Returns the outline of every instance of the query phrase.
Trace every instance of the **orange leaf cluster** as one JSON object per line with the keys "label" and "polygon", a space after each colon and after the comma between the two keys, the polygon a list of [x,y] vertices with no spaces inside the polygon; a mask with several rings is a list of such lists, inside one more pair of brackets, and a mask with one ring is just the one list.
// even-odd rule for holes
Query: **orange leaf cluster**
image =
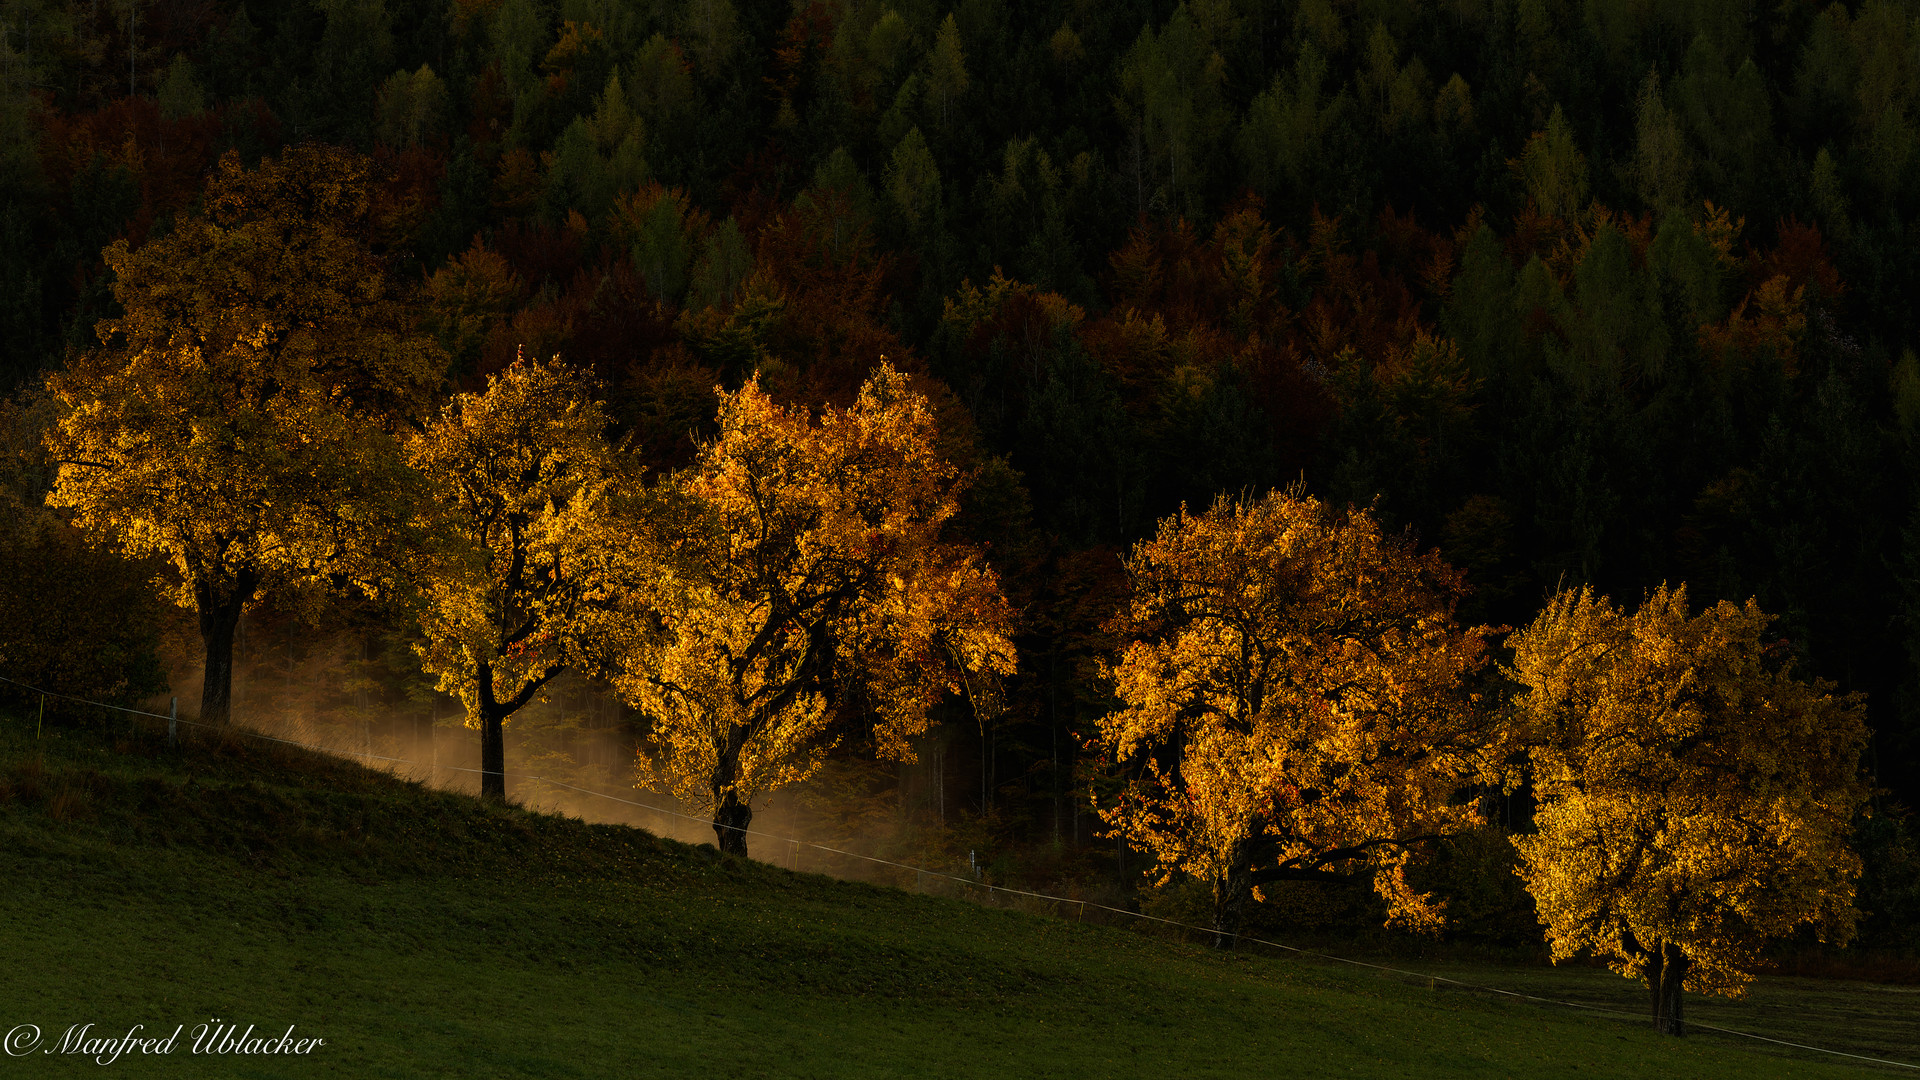
{"label": "orange leaf cluster", "polygon": [[1126,565],[1135,589],[1129,615],[1140,631],[1107,671],[1123,707],[1100,721],[1102,742],[1136,778],[1121,802],[1103,815],[1131,841],[1155,853],[1163,874],[1179,870],[1214,885],[1217,928],[1229,935],[1243,900],[1266,881],[1370,877],[1395,919],[1418,927],[1438,924],[1438,904],[1408,888],[1400,872],[1413,845],[1475,823],[1476,809],[1454,797],[1465,788],[1498,781],[1502,739],[1463,687],[1485,658],[1482,631],[1461,628],[1452,618],[1464,581],[1438,558],[1385,535],[1364,510],[1338,515],[1316,499],[1276,493],[1245,504],[1223,499],[1206,512],[1165,518],[1155,538],[1137,545]]}
{"label": "orange leaf cluster", "polygon": [[1830,685],[1796,678],[1780,644],[1765,639],[1769,619],[1751,600],[1743,608],[1724,601],[1690,618],[1685,589],[1660,587],[1631,615],[1586,589],[1559,593],[1532,624],[1508,638],[1514,659],[1510,674],[1524,689],[1515,704],[1529,726],[1537,833],[1517,839],[1523,877],[1535,899],[1556,960],[1587,951],[1610,958],[1617,970],[1677,995],[1680,987],[1737,995],[1760,960],[1764,943],[1810,926],[1824,941],[1850,939],[1856,916],[1851,901],[1861,865],[1848,840],[1868,793],[1858,771],[1867,736],[1860,699],[1833,696]]}
{"label": "orange leaf cluster", "polygon": [[942,541],[942,528],[958,509],[959,476],[935,451],[937,433],[928,400],[912,390],[906,376],[883,364],[847,410],[829,408],[816,420],[805,407],[781,407],[753,382],[721,398],[719,434],[701,446],[695,464],[668,479],[663,499],[680,510],[658,518],[631,588],[634,610],[646,613],[613,675],[616,686],[653,721],[657,754],[643,765],[643,775],[683,797],[746,818],[754,795],[806,778],[822,763],[833,697],[846,688],[875,714],[874,737],[882,755],[911,759],[910,741],[927,728],[929,708],[945,693],[976,694],[1013,669],[1011,619],[994,575],[971,550]]}

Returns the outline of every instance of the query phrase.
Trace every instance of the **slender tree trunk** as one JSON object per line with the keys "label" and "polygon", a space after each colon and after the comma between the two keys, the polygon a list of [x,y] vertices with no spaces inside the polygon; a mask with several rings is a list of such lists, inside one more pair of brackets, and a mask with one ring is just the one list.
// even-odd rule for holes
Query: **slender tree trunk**
{"label": "slender tree trunk", "polygon": [[750,805],[739,800],[735,790],[729,786],[723,793],[718,793],[713,823],[720,852],[745,858],[747,854],[747,834],[753,815]]}
{"label": "slender tree trunk", "polygon": [[251,573],[242,573],[230,587],[224,590],[209,582],[201,581],[195,583],[196,604],[205,653],[203,687],[200,715],[201,723],[225,727],[231,720],[234,642],[240,615],[256,581]]}
{"label": "slender tree trunk", "polygon": [[1212,945],[1217,949],[1230,950],[1235,947],[1245,904],[1251,893],[1252,881],[1251,868],[1237,860],[1226,873],[1216,877],[1213,886],[1214,920]]}
{"label": "slender tree trunk", "polygon": [[1651,989],[1652,1019],[1655,1030],[1662,1034],[1680,1036],[1685,1034],[1682,1011],[1682,988],[1690,960],[1679,947],[1671,943],[1659,943],[1652,953],[1648,968],[1648,980]]}
{"label": "slender tree trunk", "polygon": [[495,698],[491,664],[481,663],[476,671],[480,708],[481,738],[481,795],[483,799],[496,802],[505,802],[506,790],[504,779],[504,744],[503,729],[507,711]]}
{"label": "slender tree trunk", "polygon": [[506,798],[506,788],[504,780],[504,742],[503,733],[504,717],[497,709],[484,710],[481,719],[481,769],[482,773],[481,798],[495,802],[504,802]]}

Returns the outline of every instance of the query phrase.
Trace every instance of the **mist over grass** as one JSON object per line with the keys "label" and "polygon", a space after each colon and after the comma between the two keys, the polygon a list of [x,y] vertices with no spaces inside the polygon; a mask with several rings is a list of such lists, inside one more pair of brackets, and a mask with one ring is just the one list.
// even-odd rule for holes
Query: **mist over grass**
{"label": "mist over grass", "polygon": [[[870,858],[963,875],[998,862],[997,872],[1077,898],[1122,902],[1126,887],[1094,872],[1076,844],[1014,843],[1004,821],[979,814],[980,781],[946,755],[957,734],[948,723],[923,738],[915,763],[875,762],[870,755],[836,753],[816,779],[756,798],[748,853],[758,861],[874,883],[955,889]],[[479,731],[466,727],[459,701],[432,689],[404,637],[388,628],[313,626],[271,611],[244,617],[236,639],[233,720],[244,729],[322,749],[441,791],[478,794],[480,774]],[[616,694],[597,681],[566,671],[504,725],[508,797],[515,804],[597,823],[631,825],[690,844],[714,843],[709,808],[633,785],[641,732]],[[200,649],[183,616],[163,654],[185,716],[199,699]],[[1064,794],[1055,826],[1093,847],[1095,819],[1078,791]],[[150,700],[147,707],[165,713],[166,695]]]}

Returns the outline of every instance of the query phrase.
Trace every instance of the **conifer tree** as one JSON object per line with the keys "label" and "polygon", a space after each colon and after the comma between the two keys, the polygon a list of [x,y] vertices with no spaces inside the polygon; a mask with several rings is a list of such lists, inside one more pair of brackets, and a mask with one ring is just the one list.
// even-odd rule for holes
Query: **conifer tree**
{"label": "conifer tree", "polygon": [[929,99],[939,113],[942,130],[948,130],[952,127],[954,109],[966,94],[971,83],[966,67],[959,31],[954,17],[950,12],[940,25],[932,51],[928,56],[926,91]]}

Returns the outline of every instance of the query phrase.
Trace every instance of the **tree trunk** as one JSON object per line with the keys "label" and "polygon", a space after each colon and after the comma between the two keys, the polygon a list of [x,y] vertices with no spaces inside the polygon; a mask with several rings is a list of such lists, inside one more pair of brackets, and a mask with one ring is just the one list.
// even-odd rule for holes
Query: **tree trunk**
{"label": "tree trunk", "polygon": [[1682,988],[1690,960],[1678,946],[1671,943],[1659,943],[1653,951],[1648,966],[1648,980],[1651,990],[1653,1027],[1661,1034],[1680,1036],[1685,1035],[1682,1011]]}
{"label": "tree trunk", "polygon": [[504,720],[512,709],[497,701],[494,693],[493,674],[489,663],[477,664],[476,675],[481,731],[481,798],[495,802],[505,802],[506,790],[504,779]]}
{"label": "tree trunk", "polygon": [[254,580],[252,574],[242,574],[232,586],[224,590],[209,582],[195,582],[195,596],[205,656],[200,722],[214,726],[226,726],[231,720],[233,661],[235,634],[242,609],[253,591]]}
{"label": "tree trunk", "polygon": [[[751,806],[740,799],[737,785],[740,756],[756,724],[735,724],[730,727],[721,746],[708,781],[714,808],[712,823],[719,851],[745,858],[747,854],[747,830],[753,817]],[[764,719],[756,714],[756,721]]]}
{"label": "tree trunk", "polygon": [[1250,894],[1252,882],[1251,869],[1242,863],[1237,862],[1224,874],[1216,877],[1213,886],[1214,920],[1212,945],[1217,949],[1228,950],[1234,949],[1245,903]]}
{"label": "tree trunk", "polygon": [[747,834],[753,815],[750,805],[739,800],[736,791],[729,786],[718,798],[712,824],[715,831],[719,849],[723,853],[737,855],[743,858],[747,856]]}
{"label": "tree trunk", "polygon": [[504,740],[503,736],[504,714],[497,709],[483,709],[481,719],[481,797],[492,802],[505,802],[506,790],[504,779]]}

